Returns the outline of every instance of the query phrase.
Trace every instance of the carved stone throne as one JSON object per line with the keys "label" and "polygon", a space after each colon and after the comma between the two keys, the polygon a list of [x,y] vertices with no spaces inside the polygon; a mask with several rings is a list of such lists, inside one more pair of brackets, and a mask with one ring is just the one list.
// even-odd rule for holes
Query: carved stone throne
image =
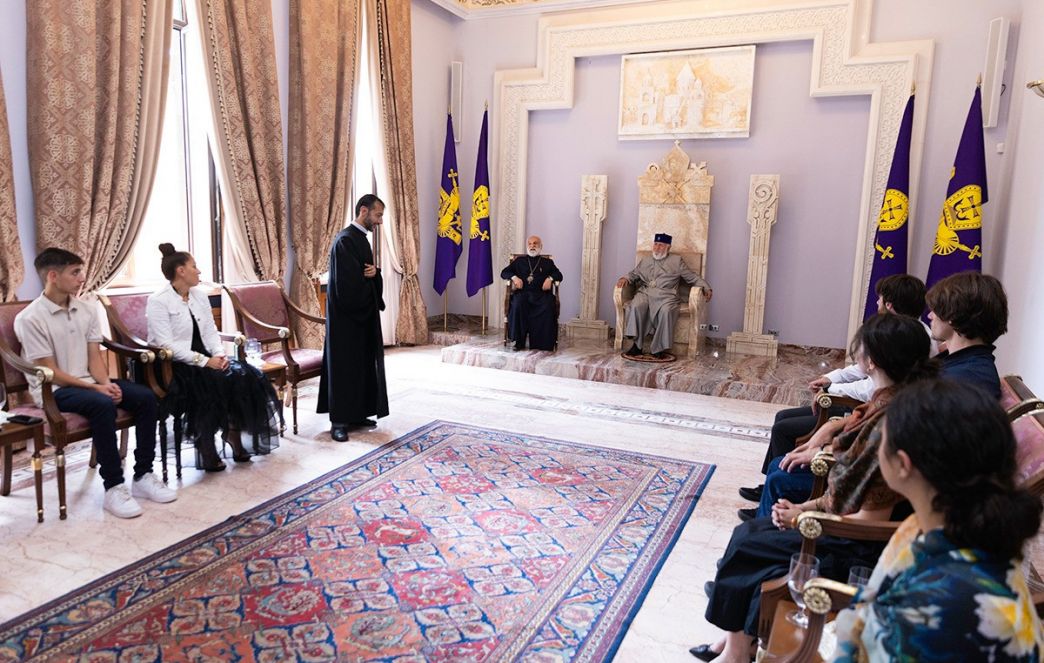
{"label": "carved stone throne", "polygon": [[[661,162],[650,164],[643,175],[637,178],[639,189],[639,218],[636,248],[636,264],[644,257],[651,255],[654,233],[667,233],[673,237],[671,253],[682,256],[690,269],[705,277],[705,253],[707,248],[711,189],[715,178],[707,173],[706,162],[695,165],[677,142]],[[695,357],[702,349],[708,307],[702,288],[693,288],[683,283],[678,290],[683,303],[674,331],[671,353],[677,356]],[[627,308],[635,293],[635,287],[628,285],[613,288],[616,313],[615,349],[622,350]]]}

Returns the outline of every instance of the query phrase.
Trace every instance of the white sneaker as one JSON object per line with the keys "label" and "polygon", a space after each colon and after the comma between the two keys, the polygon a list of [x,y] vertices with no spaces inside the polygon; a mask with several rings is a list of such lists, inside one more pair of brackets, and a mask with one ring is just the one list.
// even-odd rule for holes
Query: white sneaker
{"label": "white sneaker", "polygon": [[126,483],[122,483],[107,490],[106,490],[103,503],[104,510],[120,518],[133,518],[141,515],[142,509],[136,500],[131,495]]}
{"label": "white sneaker", "polygon": [[175,490],[168,487],[153,473],[149,472],[139,479],[133,480],[131,492],[134,497],[144,498],[154,502],[163,503],[168,503],[177,500],[177,494]]}

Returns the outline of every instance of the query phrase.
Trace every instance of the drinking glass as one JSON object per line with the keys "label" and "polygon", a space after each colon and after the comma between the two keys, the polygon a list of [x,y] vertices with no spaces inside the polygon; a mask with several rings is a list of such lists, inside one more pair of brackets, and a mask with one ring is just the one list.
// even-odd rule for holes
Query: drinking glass
{"label": "drinking glass", "polygon": [[248,338],[245,344],[245,350],[247,362],[253,365],[262,365],[261,352],[262,350],[260,341],[255,338]]}
{"label": "drinking glass", "polygon": [[862,588],[866,586],[872,573],[872,568],[864,566],[852,566],[850,570],[848,578],[848,585],[859,588]]}
{"label": "drinking glass", "polygon": [[792,597],[799,610],[790,612],[786,617],[791,623],[801,628],[807,628],[808,622],[803,595],[803,590],[806,582],[818,576],[819,566],[819,559],[811,555],[800,553],[796,553],[792,555],[788,580],[788,587]]}

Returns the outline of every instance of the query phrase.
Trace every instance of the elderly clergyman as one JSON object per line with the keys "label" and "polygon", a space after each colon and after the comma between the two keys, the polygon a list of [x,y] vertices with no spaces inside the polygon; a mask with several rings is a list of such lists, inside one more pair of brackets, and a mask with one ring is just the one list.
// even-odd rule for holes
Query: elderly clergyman
{"label": "elderly clergyman", "polygon": [[512,291],[508,319],[508,335],[514,342],[514,350],[523,350],[528,336],[530,350],[554,350],[557,340],[557,319],[553,284],[562,282],[563,276],[550,257],[542,254],[542,239],[535,235],[527,238],[527,254],[516,258],[500,273],[503,279],[510,279]]}
{"label": "elderly clergyman", "polygon": [[[672,345],[674,326],[683,303],[678,294],[679,285],[683,281],[694,287],[703,287],[705,300],[710,301],[713,292],[707,281],[687,266],[682,257],[670,255],[672,236],[659,232],[654,237],[652,256],[643,258],[633,270],[618,281],[617,286],[622,287],[629,283],[634,284],[638,289],[627,310],[624,337],[634,337],[634,345],[625,353],[629,356],[639,356],[645,354],[645,350],[661,360]],[[643,350],[648,334],[652,334],[651,344]]]}

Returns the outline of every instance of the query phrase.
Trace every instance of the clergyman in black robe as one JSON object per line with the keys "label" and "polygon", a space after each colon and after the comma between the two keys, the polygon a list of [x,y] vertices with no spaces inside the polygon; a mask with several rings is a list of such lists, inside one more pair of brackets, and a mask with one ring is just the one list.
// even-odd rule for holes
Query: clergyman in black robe
{"label": "clergyman in black robe", "polygon": [[514,259],[501,273],[501,278],[511,280],[513,292],[511,296],[508,317],[508,337],[513,340],[516,351],[524,349],[528,338],[530,349],[551,351],[555,349],[558,332],[558,323],[553,283],[562,281],[563,276],[550,257],[541,255],[542,243],[540,237],[532,236],[527,240],[527,254]]}
{"label": "clergyman in black robe", "polygon": [[348,429],[377,426],[368,416],[384,417],[389,413],[384,364],[380,311],[384,310],[383,283],[380,269],[375,267],[373,253],[366,234],[381,225],[384,208],[383,201],[368,193],[357,202],[355,221],[335,237],[330,253],[326,308],[326,330],[323,367],[320,382],[317,413],[329,413],[332,437],[338,441],[348,440]]}

